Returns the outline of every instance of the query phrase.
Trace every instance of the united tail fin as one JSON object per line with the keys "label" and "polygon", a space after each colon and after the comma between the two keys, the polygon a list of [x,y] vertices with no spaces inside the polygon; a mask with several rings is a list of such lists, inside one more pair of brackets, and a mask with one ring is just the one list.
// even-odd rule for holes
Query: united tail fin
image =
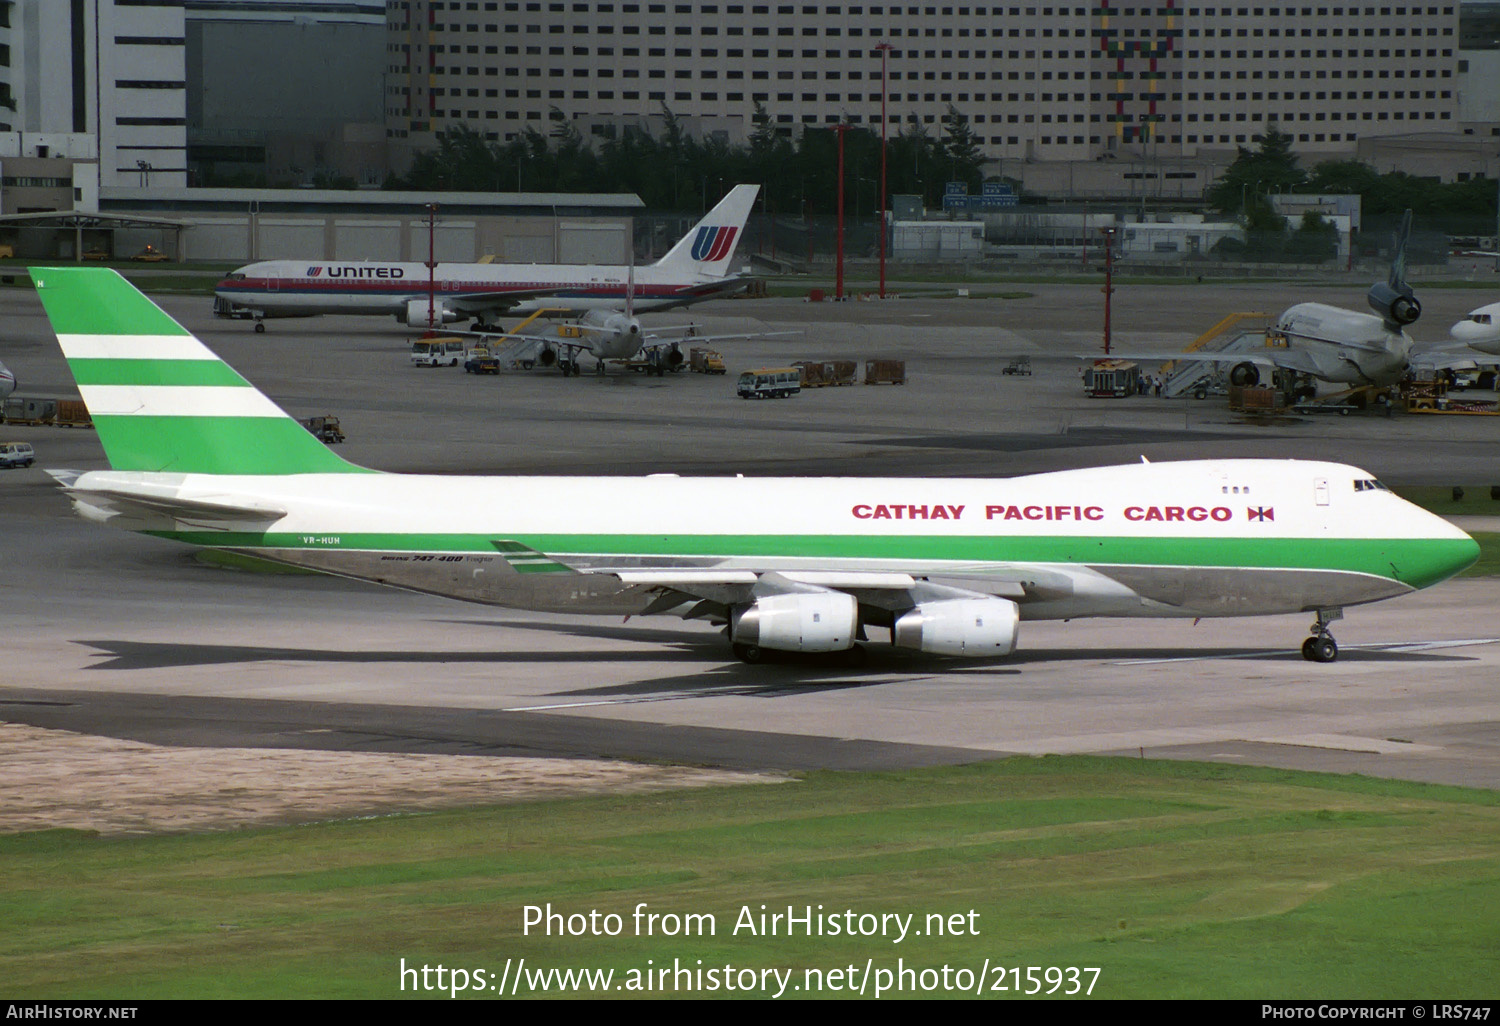
{"label": "united tail fin", "polygon": [[341,459],[115,271],[103,268],[39,267],[29,271],[113,470],[239,475],[369,472]]}
{"label": "united tail fin", "polygon": [[729,262],[739,242],[759,190],[759,185],[741,185],[735,187],[657,263],[656,267],[702,276],[719,278],[726,275]]}

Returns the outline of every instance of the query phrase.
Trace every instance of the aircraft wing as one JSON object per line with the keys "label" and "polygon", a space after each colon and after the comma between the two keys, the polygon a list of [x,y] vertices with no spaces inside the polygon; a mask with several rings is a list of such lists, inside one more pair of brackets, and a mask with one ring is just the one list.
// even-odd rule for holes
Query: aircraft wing
{"label": "aircraft wing", "polygon": [[760,596],[797,591],[835,591],[853,595],[861,604],[900,613],[924,601],[965,598],[969,599],[1002,598],[1019,601],[1070,596],[1088,585],[1066,572],[1020,565],[988,565],[917,576],[900,572],[822,569],[705,568],[622,569],[603,571],[625,583],[653,590],[658,594],[645,613],[677,611],[685,619],[727,620],[731,607],[748,603]]}
{"label": "aircraft wing", "polygon": [[1411,352],[1409,360],[1410,364],[1439,370],[1450,369],[1465,369],[1473,367],[1500,367],[1500,355],[1481,352],[1462,342],[1424,346]]}
{"label": "aircraft wing", "polygon": [[503,312],[524,301],[553,295],[566,290],[565,286],[543,288],[498,290],[493,292],[467,292],[460,295],[444,295],[441,300],[446,307],[468,315],[493,312]]}

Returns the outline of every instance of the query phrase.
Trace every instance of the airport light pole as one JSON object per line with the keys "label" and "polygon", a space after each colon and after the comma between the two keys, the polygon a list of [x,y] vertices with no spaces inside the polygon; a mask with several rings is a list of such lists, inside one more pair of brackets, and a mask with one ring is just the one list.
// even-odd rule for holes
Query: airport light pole
{"label": "airport light pole", "polygon": [[1105,269],[1106,279],[1103,291],[1105,297],[1103,347],[1106,357],[1111,353],[1111,299],[1113,291],[1112,279],[1113,245],[1116,228],[1112,227],[1101,228],[1105,244]]}
{"label": "airport light pole", "polygon": [[836,300],[843,300],[844,266],[844,139],[849,125],[841,123],[834,128],[837,136],[837,177],[836,260]]}
{"label": "airport light pole", "polygon": [[883,299],[886,295],[886,217],[887,195],[887,75],[888,55],[892,48],[890,44],[882,42],[875,47],[881,54],[882,65],[881,116],[881,156],[880,201],[877,213],[879,245],[879,296]]}
{"label": "airport light pole", "polygon": [[425,206],[428,212],[429,244],[429,257],[426,263],[429,273],[429,282],[428,327],[429,333],[435,329],[435,217],[438,207],[437,203],[430,203]]}

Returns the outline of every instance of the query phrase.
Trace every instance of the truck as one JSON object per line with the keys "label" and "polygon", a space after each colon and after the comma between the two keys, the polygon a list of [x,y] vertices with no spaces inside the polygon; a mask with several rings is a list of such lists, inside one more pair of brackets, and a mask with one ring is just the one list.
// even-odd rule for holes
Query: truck
{"label": "truck", "polygon": [[335,444],[345,441],[345,436],[341,429],[338,417],[330,415],[323,415],[303,419],[298,422],[317,438],[326,444]]}
{"label": "truck", "polygon": [[751,369],[740,375],[737,385],[738,396],[745,399],[782,398],[797,394],[801,391],[801,374],[799,369],[794,367]]}
{"label": "truck", "polygon": [[699,346],[690,348],[690,356],[689,367],[692,372],[707,374],[725,374],[727,370],[720,353],[710,348]]}
{"label": "truck", "polygon": [[410,360],[414,366],[456,366],[464,359],[465,347],[464,341],[457,337],[431,337],[416,340],[412,344]]}
{"label": "truck", "polygon": [[1084,369],[1084,390],[1089,397],[1127,397],[1138,393],[1141,373],[1137,363],[1115,359],[1098,359]]}
{"label": "truck", "polygon": [[486,345],[476,345],[467,352],[464,362],[465,373],[498,375],[500,371],[500,359]]}

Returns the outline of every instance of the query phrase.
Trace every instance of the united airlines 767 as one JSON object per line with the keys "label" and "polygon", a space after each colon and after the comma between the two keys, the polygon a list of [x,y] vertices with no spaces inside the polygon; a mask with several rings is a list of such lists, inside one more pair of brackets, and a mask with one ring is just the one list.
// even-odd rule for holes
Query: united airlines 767
{"label": "united airlines 767", "polygon": [[[331,314],[391,315],[413,327],[447,323],[473,318],[478,331],[508,313],[615,311],[624,309],[632,271],[631,266],[479,263],[439,263],[430,275],[425,263],[352,262],[277,260],[251,264],[237,269],[216,287],[215,313],[224,317],[253,317],[260,332],[263,319]],[[731,294],[743,288],[748,279],[728,273],[728,265],[740,240],[759,187],[739,184],[658,262],[634,269],[634,306],[637,311],[671,309]]]}

